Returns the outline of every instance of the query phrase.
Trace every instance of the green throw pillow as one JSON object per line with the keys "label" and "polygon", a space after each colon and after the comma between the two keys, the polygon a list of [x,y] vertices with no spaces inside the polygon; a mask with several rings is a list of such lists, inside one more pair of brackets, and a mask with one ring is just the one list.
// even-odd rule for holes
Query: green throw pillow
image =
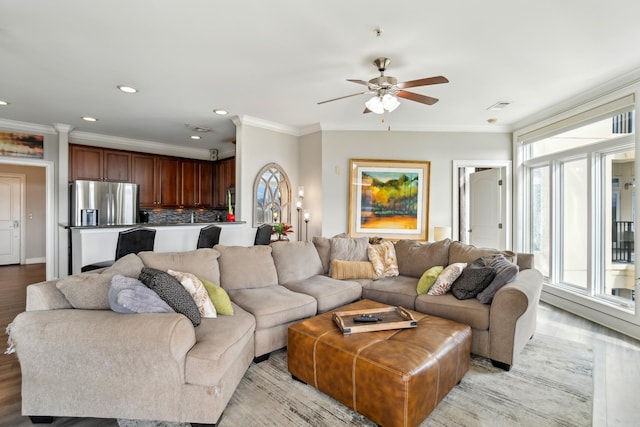
{"label": "green throw pillow", "polygon": [[218,314],[227,315],[233,315],[234,313],[232,304],[230,299],[226,291],[221,287],[205,279],[199,278],[203,284]]}
{"label": "green throw pillow", "polygon": [[424,272],[419,281],[417,285],[417,292],[420,296],[420,294],[426,294],[431,287],[435,282],[437,278],[444,268],[443,266],[434,266]]}

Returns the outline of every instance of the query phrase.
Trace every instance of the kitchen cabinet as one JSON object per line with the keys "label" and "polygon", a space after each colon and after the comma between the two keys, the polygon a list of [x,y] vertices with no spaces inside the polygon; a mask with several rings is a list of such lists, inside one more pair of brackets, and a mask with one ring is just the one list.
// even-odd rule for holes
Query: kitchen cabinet
{"label": "kitchen cabinet", "polygon": [[192,160],[182,160],[180,164],[180,177],[181,184],[180,207],[187,207],[208,208],[212,207],[213,194],[212,193],[213,167],[211,162]]}
{"label": "kitchen cabinet", "polygon": [[[217,205],[226,206],[225,196],[229,183],[230,165],[224,165],[224,172],[221,185],[223,186],[220,203],[215,202],[214,171],[214,162],[197,160],[87,146],[69,144],[69,180],[93,180],[127,182],[139,184],[139,197],[140,209],[185,207],[210,208]],[[235,181],[235,161],[232,174]]]}
{"label": "kitchen cabinet", "polygon": [[132,154],[132,182],[139,185],[140,208],[177,207],[179,204],[179,164],[180,160],[176,158],[142,154]]}
{"label": "kitchen cabinet", "polygon": [[92,180],[126,182],[130,182],[131,178],[131,153],[125,151],[106,149],[94,147],[71,144],[69,146],[69,180]]}
{"label": "kitchen cabinet", "polygon": [[215,163],[214,168],[214,205],[217,207],[227,207],[228,203],[227,192],[230,188],[235,187],[235,157],[221,160]]}
{"label": "kitchen cabinet", "polygon": [[139,188],[139,203],[141,208],[151,208],[158,207],[157,201],[158,201],[157,195],[155,171],[156,157],[158,156],[141,154],[132,154],[132,182],[138,184]]}

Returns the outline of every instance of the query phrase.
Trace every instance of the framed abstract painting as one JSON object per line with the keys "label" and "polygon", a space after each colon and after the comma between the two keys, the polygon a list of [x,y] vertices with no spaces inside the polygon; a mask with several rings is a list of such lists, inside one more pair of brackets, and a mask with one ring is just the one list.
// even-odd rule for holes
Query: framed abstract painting
{"label": "framed abstract painting", "polygon": [[44,149],[43,145],[44,137],[40,135],[35,135],[10,132],[0,132],[0,156],[27,157],[41,159],[44,157]]}
{"label": "framed abstract painting", "polygon": [[408,239],[421,240],[428,240],[429,209],[430,161],[350,159],[349,223],[349,233],[350,237],[377,236],[392,240]]}

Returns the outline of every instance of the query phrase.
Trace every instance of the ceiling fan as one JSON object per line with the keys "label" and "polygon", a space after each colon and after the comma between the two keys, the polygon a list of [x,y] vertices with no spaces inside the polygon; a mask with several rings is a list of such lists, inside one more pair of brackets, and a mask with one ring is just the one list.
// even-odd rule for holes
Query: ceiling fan
{"label": "ceiling fan", "polygon": [[438,76],[420,79],[398,83],[395,77],[383,75],[390,61],[388,58],[380,57],[373,61],[374,66],[379,70],[380,76],[367,81],[356,79],[347,79],[347,81],[367,86],[368,90],[366,91],[340,97],[320,102],[317,104],[322,104],[359,95],[368,94],[375,95],[365,103],[366,108],[362,113],[367,113],[372,112],[378,114],[383,114],[385,110],[390,112],[396,109],[399,105],[398,97],[433,106],[439,99],[428,96],[403,90],[407,88],[437,84],[448,83],[449,81],[445,76]]}

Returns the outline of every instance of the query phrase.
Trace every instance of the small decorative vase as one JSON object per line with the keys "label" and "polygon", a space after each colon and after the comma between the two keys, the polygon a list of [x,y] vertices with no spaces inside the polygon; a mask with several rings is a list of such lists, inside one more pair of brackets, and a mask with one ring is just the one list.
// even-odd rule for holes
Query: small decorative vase
{"label": "small decorative vase", "polygon": [[226,218],[227,220],[227,222],[234,222],[235,220],[235,215],[232,213],[228,213]]}
{"label": "small decorative vase", "polygon": [[289,241],[289,239],[286,235],[280,234],[278,236],[278,241]]}

